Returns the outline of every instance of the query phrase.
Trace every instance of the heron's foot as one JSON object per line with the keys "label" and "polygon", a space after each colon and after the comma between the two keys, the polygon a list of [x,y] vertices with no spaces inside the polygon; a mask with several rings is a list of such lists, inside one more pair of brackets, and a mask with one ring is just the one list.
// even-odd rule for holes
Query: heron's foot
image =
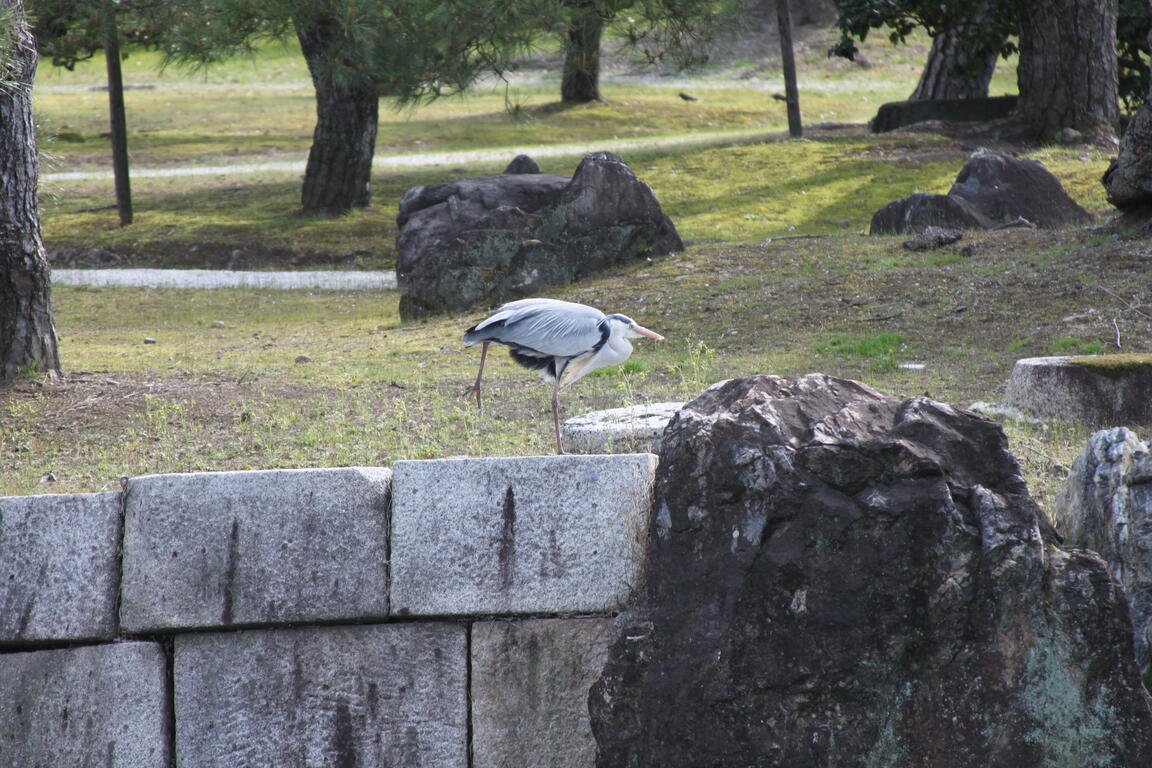
{"label": "heron's foot", "polygon": [[481,399],[481,387],[476,384],[472,384],[463,391],[462,395],[466,397],[475,396],[476,404],[478,408],[482,408]]}

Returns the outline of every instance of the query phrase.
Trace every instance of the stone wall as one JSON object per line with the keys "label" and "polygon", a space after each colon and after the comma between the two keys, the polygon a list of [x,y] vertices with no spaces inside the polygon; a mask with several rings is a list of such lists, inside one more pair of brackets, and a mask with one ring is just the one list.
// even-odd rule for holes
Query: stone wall
{"label": "stone wall", "polygon": [[0,498],[0,762],[6,768],[57,765],[126,767],[354,766],[592,766],[595,752],[585,701],[612,639],[612,617],[634,590],[641,571],[656,457],[648,454],[397,462],[392,468],[352,468],[154,475],[128,479],[122,492]]}

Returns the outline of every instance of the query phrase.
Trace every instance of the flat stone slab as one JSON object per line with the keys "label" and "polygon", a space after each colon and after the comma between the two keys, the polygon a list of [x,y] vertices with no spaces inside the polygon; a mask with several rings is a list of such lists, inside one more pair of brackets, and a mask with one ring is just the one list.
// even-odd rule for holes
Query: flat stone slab
{"label": "flat stone slab", "polygon": [[121,536],[121,494],[115,493],[22,496],[0,498],[0,644],[16,644],[43,641],[71,641],[111,639],[117,632],[116,604],[119,573],[118,555]]}
{"label": "flat stone slab", "polygon": [[0,763],[6,768],[39,768],[70,766],[109,768],[169,768],[171,761],[166,663],[161,645],[149,642],[127,642],[114,644],[6,654],[0,656]]}
{"label": "flat stone slab", "polygon": [[473,768],[508,768],[512,766],[547,766],[551,768],[590,768],[595,764],[596,746],[591,729],[588,708],[588,691],[603,669],[615,632],[611,618],[581,618],[475,622],[472,626],[471,657],[472,668]]}
{"label": "flat stone slab", "polygon": [[1016,361],[1006,386],[1004,405],[1017,409],[1032,417],[1079,423],[1103,427],[1125,425],[1152,425],[1152,355],[1127,355],[1078,356],[1062,356],[1020,359]]}
{"label": "flat stone slab", "polygon": [[614,611],[628,599],[641,574],[656,456],[649,454],[615,455],[401,461],[394,465],[392,528],[392,602],[394,614],[452,616],[539,613],[598,613]]}
{"label": "flat stone slab", "polygon": [[129,633],[294,622],[379,619],[388,616],[387,529],[390,471],[381,467],[151,475],[130,479],[127,490],[120,617],[123,630]]}
{"label": "flat stone slab", "polygon": [[562,426],[563,442],[567,450],[576,453],[605,453],[625,451],[659,452],[663,432],[668,423],[683,406],[684,402],[662,402],[589,412],[566,420]]}
{"label": "flat stone slab", "polygon": [[176,636],[174,672],[177,765],[201,768],[234,768],[240,766],[317,766],[371,768],[409,766],[468,768],[466,627],[458,624],[395,624],[189,634]]}

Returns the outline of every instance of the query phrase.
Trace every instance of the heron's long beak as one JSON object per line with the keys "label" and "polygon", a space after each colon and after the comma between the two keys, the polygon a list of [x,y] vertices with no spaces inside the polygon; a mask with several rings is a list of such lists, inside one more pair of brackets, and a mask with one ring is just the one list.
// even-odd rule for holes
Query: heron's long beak
{"label": "heron's long beak", "polygon": [[638,325],[634,325],[632,330],[639,335],[651,338],[655,340],[664,340],[664,337],[660,334]]}

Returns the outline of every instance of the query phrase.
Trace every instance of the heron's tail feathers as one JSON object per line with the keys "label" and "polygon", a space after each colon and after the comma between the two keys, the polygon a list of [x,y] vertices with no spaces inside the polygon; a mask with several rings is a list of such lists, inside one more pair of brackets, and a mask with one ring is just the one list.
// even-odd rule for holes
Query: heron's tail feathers
{"label": "heron's tail feathers", "polygon": [[553,357],[542,354],[530,349],[519,347],[513,347],[508,351],[513,360],[520,365],[533,370],[539,371],[543,379],[547,381],[553,381],[557,376],[556,366],[557,360]]}

